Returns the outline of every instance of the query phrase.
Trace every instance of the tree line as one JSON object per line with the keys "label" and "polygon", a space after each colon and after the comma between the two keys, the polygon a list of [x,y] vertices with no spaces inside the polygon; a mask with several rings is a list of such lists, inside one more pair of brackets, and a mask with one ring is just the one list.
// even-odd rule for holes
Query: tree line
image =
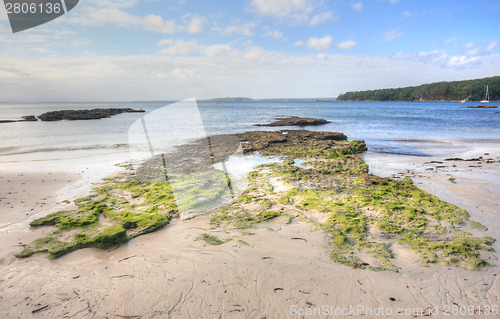
{"label": "tree line", "polygon": [[337,101],[459,101],[463,100],[474,101],[484,100],[486,92],[486,86],[489,86],[490,101],[500,101],[500,76],[486,78],[472,80],[445,82],[439,82],[410,87],[372,90],[349,92],[341,94],[337,97]]}

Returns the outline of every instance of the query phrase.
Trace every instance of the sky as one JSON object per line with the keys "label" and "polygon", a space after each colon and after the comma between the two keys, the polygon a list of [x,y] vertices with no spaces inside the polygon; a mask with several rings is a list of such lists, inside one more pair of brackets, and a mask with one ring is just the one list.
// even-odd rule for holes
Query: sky
{"label": "sky", "polygon": [[471,79],[500,75],[500,1],[496,0],[280,0],[199,0],[80,0],[79,4],[64,16],[29,30],[12,33],[4,6],[0,5],[0,101],[117,101],[199,99],[222,97],[283,98],[318,98],[335,97],[344,92],[350,91],[419,85],[425,83]]}

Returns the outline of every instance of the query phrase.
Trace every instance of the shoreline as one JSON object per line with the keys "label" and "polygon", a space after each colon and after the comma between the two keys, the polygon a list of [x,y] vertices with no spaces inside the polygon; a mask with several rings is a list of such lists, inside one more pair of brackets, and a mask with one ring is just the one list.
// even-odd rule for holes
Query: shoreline
{"label": "shoreline", "polygon": [[[52,317],[82,317],[90,315],[120,317],[134,316],[213,317],[246,318],[289,315],[293,306],[304,309],[326,305],[336,306],[367,305],[374,308],[380,306],[393,309],[410,307],[426,309],[430,306],[499,304],[498,266],[491,266],[478,271],[468,271],[460,268],[437,265],[426,268],[419,265],[414,256],[395,248],[396,263],[404,266],[399,273],[355,269],[334,262],[328,257],[327,235],[306,222],[295,221],[290,225],[279,219],[261,225],[252,231],[255,235],[238,235],[248,246],[234,240],[219,246],[208,246],[194,238],[205,232],[225,238],[224,232],[207,227],[210,216],[199,216],[188,221],[176,220],[162,229],[133,239],[115,249],[101,250],[90,248],[75,251],[56,260],[49,260],[43,255],[18,260],[13,257],[5,259],[0,266],[0,313],[6,317],[25,317],[32,311],[50,305],[39,314]],[[414,181],[417,185],[452,203],[459,200],[463,181],[458,180],[456,185],[448,181],[448,173],[439,170]],[[52,189],[42,188],[46,193],[31,196],[34,201],[48,197],[54,189],[69,183],[61,179]],[[396,167],[391,167],[387,159],[379,159],[385,166],[387,173],[397,174],[401,159],[392,156]],[[55,203],[59,197],[52,195],[52,202],[42,207],[46,213],[62,208]],[[483,191],[485,185],[475,182],[469,185],[468,192]],[[412,158],[413,163],[406,157],[408,165],[414,164],[418,173],[428,167]],[[481,214],[473,209],[470,213],[473,219],[480,216],[488,222],[491,217],[488,212]],[[23,236],[27,233],[36,238],[41,230],[24,229]],[[9,239],[16,249],[16,238],[2,232],[2,237]],[[456,186],[447,190],[424,182]],[[47,175],[31,176],[40,183]],[[486,223],[495,234],[498,239],[498,228]],[[478,204],[477,198],[472,198],[471,207]],[[383,165],[373,165],[381,172]],[[72,176],[72,181],[76,182],[79,176]],[[307,240],[290,240],[301,237]]]}

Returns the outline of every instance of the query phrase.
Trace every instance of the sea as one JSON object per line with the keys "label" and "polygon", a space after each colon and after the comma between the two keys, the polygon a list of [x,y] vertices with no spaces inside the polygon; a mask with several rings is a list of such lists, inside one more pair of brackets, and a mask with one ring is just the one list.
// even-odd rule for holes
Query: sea
{"label": "sea", "polygon": [[[298,129],[294,127],[259,127],[254,124],[270,123],[279,116],[301,116],[327,119],[332,123],[304,129],[343,132],[350,140],[365,140],[370,152],[414,156],[434,156],[451,157],[455,155],[456,145],[489,143],[500,144],[500,109],[491,108],[487,109],[465,108],[473,103],[433,102],[351,102],[304,100],[274,100],[270,101],[217,102],[211,101],[194,102],[199,112],[192,125],[200,126],[209,135],[260,130]],[[18,119],[27,115],[39,115],[47,111],[101,108],[125,108],[144,109],[146,113],[125,113],[99,120],[42,122],[21,122],[0,124],[0,167],[4,169],[16,166],[37,169],[59,169],[65,167],[83,171],[91,166],[101,165],[105,169],[130,159],[128,132],[133,123],[150,113],[170,106],[172,102],[95,102],[73,103],[0,103],[0,120]],[[177,129],[170,133],[182,137],[184,129]]]}

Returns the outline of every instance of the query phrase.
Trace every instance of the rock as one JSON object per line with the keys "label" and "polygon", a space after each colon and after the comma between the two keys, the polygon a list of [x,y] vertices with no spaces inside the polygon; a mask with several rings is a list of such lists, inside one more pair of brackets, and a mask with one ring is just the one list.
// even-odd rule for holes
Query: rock
{"label": "rock", "polygon": [[497,106],[489,105],[478,105],[474,106],[467,106],[467,108],[497,108]]}
{"label": "rock", "polygon": [[34,115],[30,115],[28,116],[22,116],[22,119],[20,120],[0,120],[0,124],[3,123],[9,123],[20,122],[33,121],[37,121],[37,119]]}
{"label": "rock", "polygon": [[[368,150],[364,141],[347,141],[347,136],[342,133],[322,131],[294,130],[282,130],[280,131],[252,131],[243,133],[215,135],[204,139],[197,140],[192,143],[178,146],[175,151],[156,156],[145,162],[138,170],[137,174],[142,179],[153,181],[165,178],[164,174],[163,161],[169,162],[169,167],[177,172],[187,174],[202,167],[209,167],[217,162],[224,161],[241,147],[244,154],[256,152],[265,155],[280,155],[284,149],[293,152],[298,146],[302,151],[310,150],[312,155],[316,151],[329,150],[335,150],[340,153],[355,154]],[[211,154],[207,157],[207,149]]]}
{"label": "rock", "polygon": [[286,117],[276,118],[276,121],[268,124],[256,124],[253,126],[268,126],[272,127],[277,126],[301,126],[299,127],[308,126],[314,126],[326,124],[331,122],[324,119],[318,119],[306,117],[302,117],[292,116],[290,117]]}
{"label": "rock", "polygon": [[72,120],[88,120],[106,118],[122,113],[126,113],[145,112],[144,110],[137,110],[130,108],[110,108],[106,109],[98,108],[99,109],[83,110],[67,110],[47,112],[40,115],[38,118],[43,121],[49,121]]}
{"label": "rock", "polygon": [[23,120],[21,121],[37,121],[37,119],[34,115],[30,115],[28,116],[22,116],[22,118]]}

